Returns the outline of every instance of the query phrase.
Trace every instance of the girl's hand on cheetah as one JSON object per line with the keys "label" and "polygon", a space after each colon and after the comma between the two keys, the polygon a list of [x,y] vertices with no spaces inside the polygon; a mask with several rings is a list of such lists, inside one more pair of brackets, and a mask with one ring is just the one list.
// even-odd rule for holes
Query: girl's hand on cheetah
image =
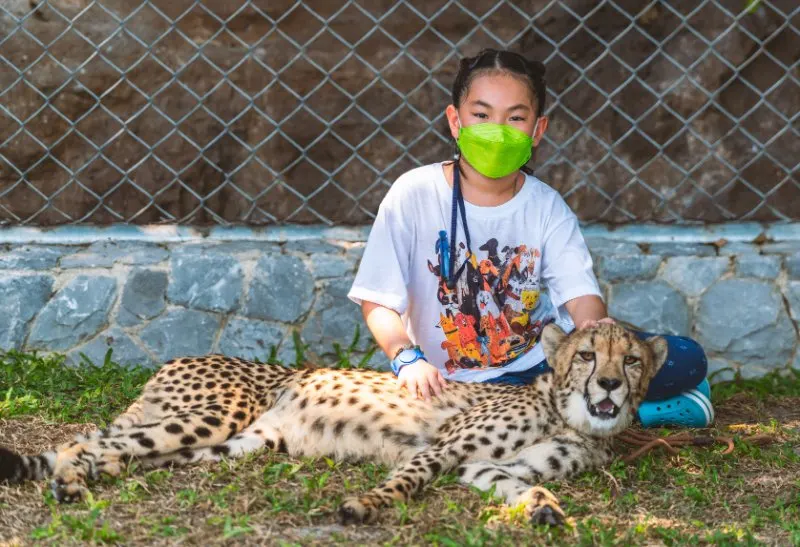
{"label": "girl's hand on cheetah", "polygon": [[397,380],[399,387],[405,386],[412,395],[417,399],[421,398],[428,401],[431,396],[438,397],[447,386],[445,380],[437,368],[423,360],[419,360],[414,363],[406,366],[401,369]]}
{"label": "girl's hand on cheetah", "polygon": [[600,324],[615,324],[614,318],[606,317],[598,320],[588,320],[583,322],[580,327],[580,330],[583,330],[597,327]]}

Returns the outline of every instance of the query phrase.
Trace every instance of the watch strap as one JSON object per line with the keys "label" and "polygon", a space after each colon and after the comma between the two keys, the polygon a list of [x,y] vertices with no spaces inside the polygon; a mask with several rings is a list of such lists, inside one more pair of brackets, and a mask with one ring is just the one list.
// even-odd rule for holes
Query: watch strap
{"label": "watch strap", "polygon": [[[414,363],[425,358],[425,357],[420,347],[416,345],[412,345],[409,347],[404,347],[399,350],[394,358],[391,362],[391,368],[393,373],[398,376],[401,369],[406,366]],[[404,362],[399,360],[400,355],[406,351],[412,351],[416,354],[412,360]]]}

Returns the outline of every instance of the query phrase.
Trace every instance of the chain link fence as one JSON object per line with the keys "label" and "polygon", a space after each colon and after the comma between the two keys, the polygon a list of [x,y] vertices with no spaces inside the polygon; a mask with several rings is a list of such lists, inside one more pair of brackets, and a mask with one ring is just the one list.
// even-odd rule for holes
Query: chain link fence
{"label": "chain link fence", "polygon": [[331,1],[245,0],[0,0],[0,224],[130,223],[249,224],[297,223],[368,224],[394,178],[412,167],[449,158],[454,150],[443,114],[459,58],[485,47],[509,48],[545,62],[548,69],[548,111],[552,126],[531,162],[540,178],[559,190],[584,222],[653,222],[790,221],[800,219],[800,123],[800,7],[796,0],[685,0],[644,2],[637,0],[488,1],[484,0]]}

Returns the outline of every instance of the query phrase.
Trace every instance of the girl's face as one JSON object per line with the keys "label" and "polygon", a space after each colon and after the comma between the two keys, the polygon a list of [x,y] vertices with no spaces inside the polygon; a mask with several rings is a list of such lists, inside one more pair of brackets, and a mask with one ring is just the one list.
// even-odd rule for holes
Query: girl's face
{"label": "girl's face", "polygon": [[458,109],[452,105],[448,106],[446,113],[453,138],[457,140],[460,128],[459,121],[464,127],[487,122],[510,125],[532,136],[536,146],[547,127],[547,117],[537,117],[535,100],[531,88],[520,79],[510,75],[498,74],[486,74],[473,80]]}

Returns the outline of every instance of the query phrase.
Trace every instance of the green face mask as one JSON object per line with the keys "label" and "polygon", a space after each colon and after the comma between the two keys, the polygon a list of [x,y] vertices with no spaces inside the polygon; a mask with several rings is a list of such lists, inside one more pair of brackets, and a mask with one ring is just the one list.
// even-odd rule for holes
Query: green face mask
{"label": "green face mask", "polygon": [[457,141],[460,150],[466,160],[480,173],[489,178],[501,178],[514,172],[527,163],[532,154],[532,137],[521,131],[508,125],[491,123],[480,123],[465,127],[461,127]]}

